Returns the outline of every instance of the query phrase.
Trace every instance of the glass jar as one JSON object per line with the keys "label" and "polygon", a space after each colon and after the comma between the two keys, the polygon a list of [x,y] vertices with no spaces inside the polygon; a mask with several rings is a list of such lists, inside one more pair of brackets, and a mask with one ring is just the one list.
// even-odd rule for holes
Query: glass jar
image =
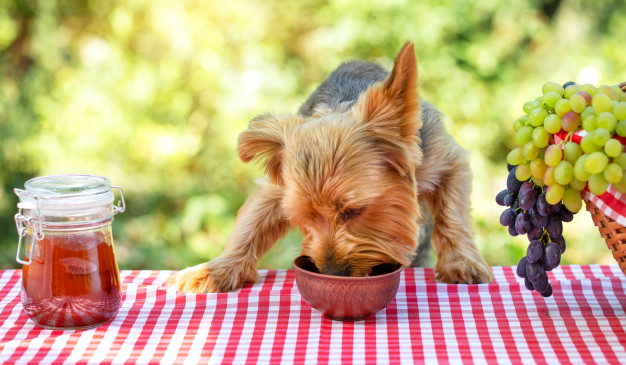
{"label": "glass jar", "polygon": [[[121,290],[118,266],[115,256],[111,227],[114,215],[125,210],[125,204],[121,187],[112,186],[106,177],[91,175],[57,175],[34,178],[25,182],[25,190],[13,189],[20,200],[15,220],[19,236],[16,260],[23,265],[21,299],[25,313],[39,326],[50,329],[82,329],[95,327],[109,322],[115,317],[121,304]],[[120,191],[121,199],[115,207],[112,188]]]}

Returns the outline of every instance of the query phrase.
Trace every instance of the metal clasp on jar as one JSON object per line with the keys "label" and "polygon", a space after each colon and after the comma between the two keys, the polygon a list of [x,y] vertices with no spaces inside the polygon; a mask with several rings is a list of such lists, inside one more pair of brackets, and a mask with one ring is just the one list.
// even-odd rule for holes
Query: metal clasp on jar
{"label": "metal clasp on jar", "polygon": [[[39,241],[44,239],[40,210],[39,212],[38,201],[35,197],[35,204],[28,202],[22,202],[18,203],[18,212],[14,217],[19,238],[16,259],[17,262],[24,265],[29,265],[32,260],[33,251],[35,246],[35,240]],[[30,234],[34,237],[27,252],[26,257],[27,261],[20,258],[22,239]],[[36,220],[32,217],[23,215],[23,209],[30,210],[36,210],[38,219]],[[26,193],[25,191],[21,191],[22,193]]]}
{"label": "metal clasp on jar", "polygon": [[120,193],[121,201],[116,202],[118,204],[113,206],[113,214],[115,215],[119,213],[123,213],[126,209],[126,206],[122,189],[120,186],[111,186],[111,189],[118,189]]}

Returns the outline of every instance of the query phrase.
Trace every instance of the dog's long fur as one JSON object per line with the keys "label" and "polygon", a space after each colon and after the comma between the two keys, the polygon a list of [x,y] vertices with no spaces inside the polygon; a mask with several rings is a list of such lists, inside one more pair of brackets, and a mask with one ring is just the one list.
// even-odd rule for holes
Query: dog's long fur
{"label": "dog's long fur", "polygon": [[[483,283],[492,281],[491,270],[479,253],[473,241],[470,219],[471,174],[465,153],[445,131],[440,114],[435,107],[419,98],[417,92],[417,67],[413,44],[408,41],[399,53],[390,74],[376,64],[359,61],[344,63],[327,78],[302,106],[296,115],[261,115],[252,120],[248,129],[240,135],[238,151],[242,161],[261,160],[267,175],[239,212],[235,226],[223,253],[212,261],[183,270],[170,280],[170,284],[183,291],[192,292],[231,291],[256,278],[256,261],[291,227],[299,227],[303,234],[302,253],[308,255],[322,273],[334,275],[364,276],[380,263],[398,263],[406,265],[423,261],[423,256],[415,256],[418,238],[427,242],[432,228],[432,242],[437,254],[436,271],[438,280],[449,283]],[[425,218],[432,221],[432,226],[423,225]]]}

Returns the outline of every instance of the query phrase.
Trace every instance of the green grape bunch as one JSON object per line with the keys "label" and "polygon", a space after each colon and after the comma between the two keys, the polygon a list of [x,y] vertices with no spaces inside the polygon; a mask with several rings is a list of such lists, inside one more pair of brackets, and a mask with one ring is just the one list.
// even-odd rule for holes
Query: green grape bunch
{"label": "green grape bunch", "polygon": [[[549,81],[542,86],[542,95],[523,104],[524,115],[515,120],[513,127],[515,131],[514,139],[516,146],[507,156],[507,163],[516,167],[516,178],[521,181],[530,180],[545,191],[546,199],[549,204],[563,203],[569,211],[576,213],[582,208],[581,191],[587,187],[590,192],[596,195],[603,195],[610,184],[619,192],[626,193],[626,157],[621,138],[626,138],[626,94],[617,86],[602,85],[598,87],[588,84],[581,85],[571,82],[562,85]],[[577,144],[574,140],[575,134],[582,137]]]}

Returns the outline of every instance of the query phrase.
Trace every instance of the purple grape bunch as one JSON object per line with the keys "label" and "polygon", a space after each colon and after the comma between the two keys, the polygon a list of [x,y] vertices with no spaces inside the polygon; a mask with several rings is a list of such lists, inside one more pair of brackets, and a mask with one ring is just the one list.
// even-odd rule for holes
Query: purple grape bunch
{"label": "purple grape bunch", "polygon": [[553,290],[548,278],[547,272],[559,266],[561,257],[566,248],[565,241],[562,235],[563,229],[563,222],[572,222],[573,214],[560,202],[553,205],[547,203],[545,195],[546,187],[537,186],[531,180],[519,181],[515,175],[517,166],[508,165],[509,173],[507,180],[507,188],[498,193],[496,197],[497,204],[508,207],[500,216],[500,223],[508,229],[510,236],[526,235],[530,242],[525,255],[517,265],[517,275],[524,279],[526,288],[530,290],[535,290],[544,297],[548,297],[552,295]]}

